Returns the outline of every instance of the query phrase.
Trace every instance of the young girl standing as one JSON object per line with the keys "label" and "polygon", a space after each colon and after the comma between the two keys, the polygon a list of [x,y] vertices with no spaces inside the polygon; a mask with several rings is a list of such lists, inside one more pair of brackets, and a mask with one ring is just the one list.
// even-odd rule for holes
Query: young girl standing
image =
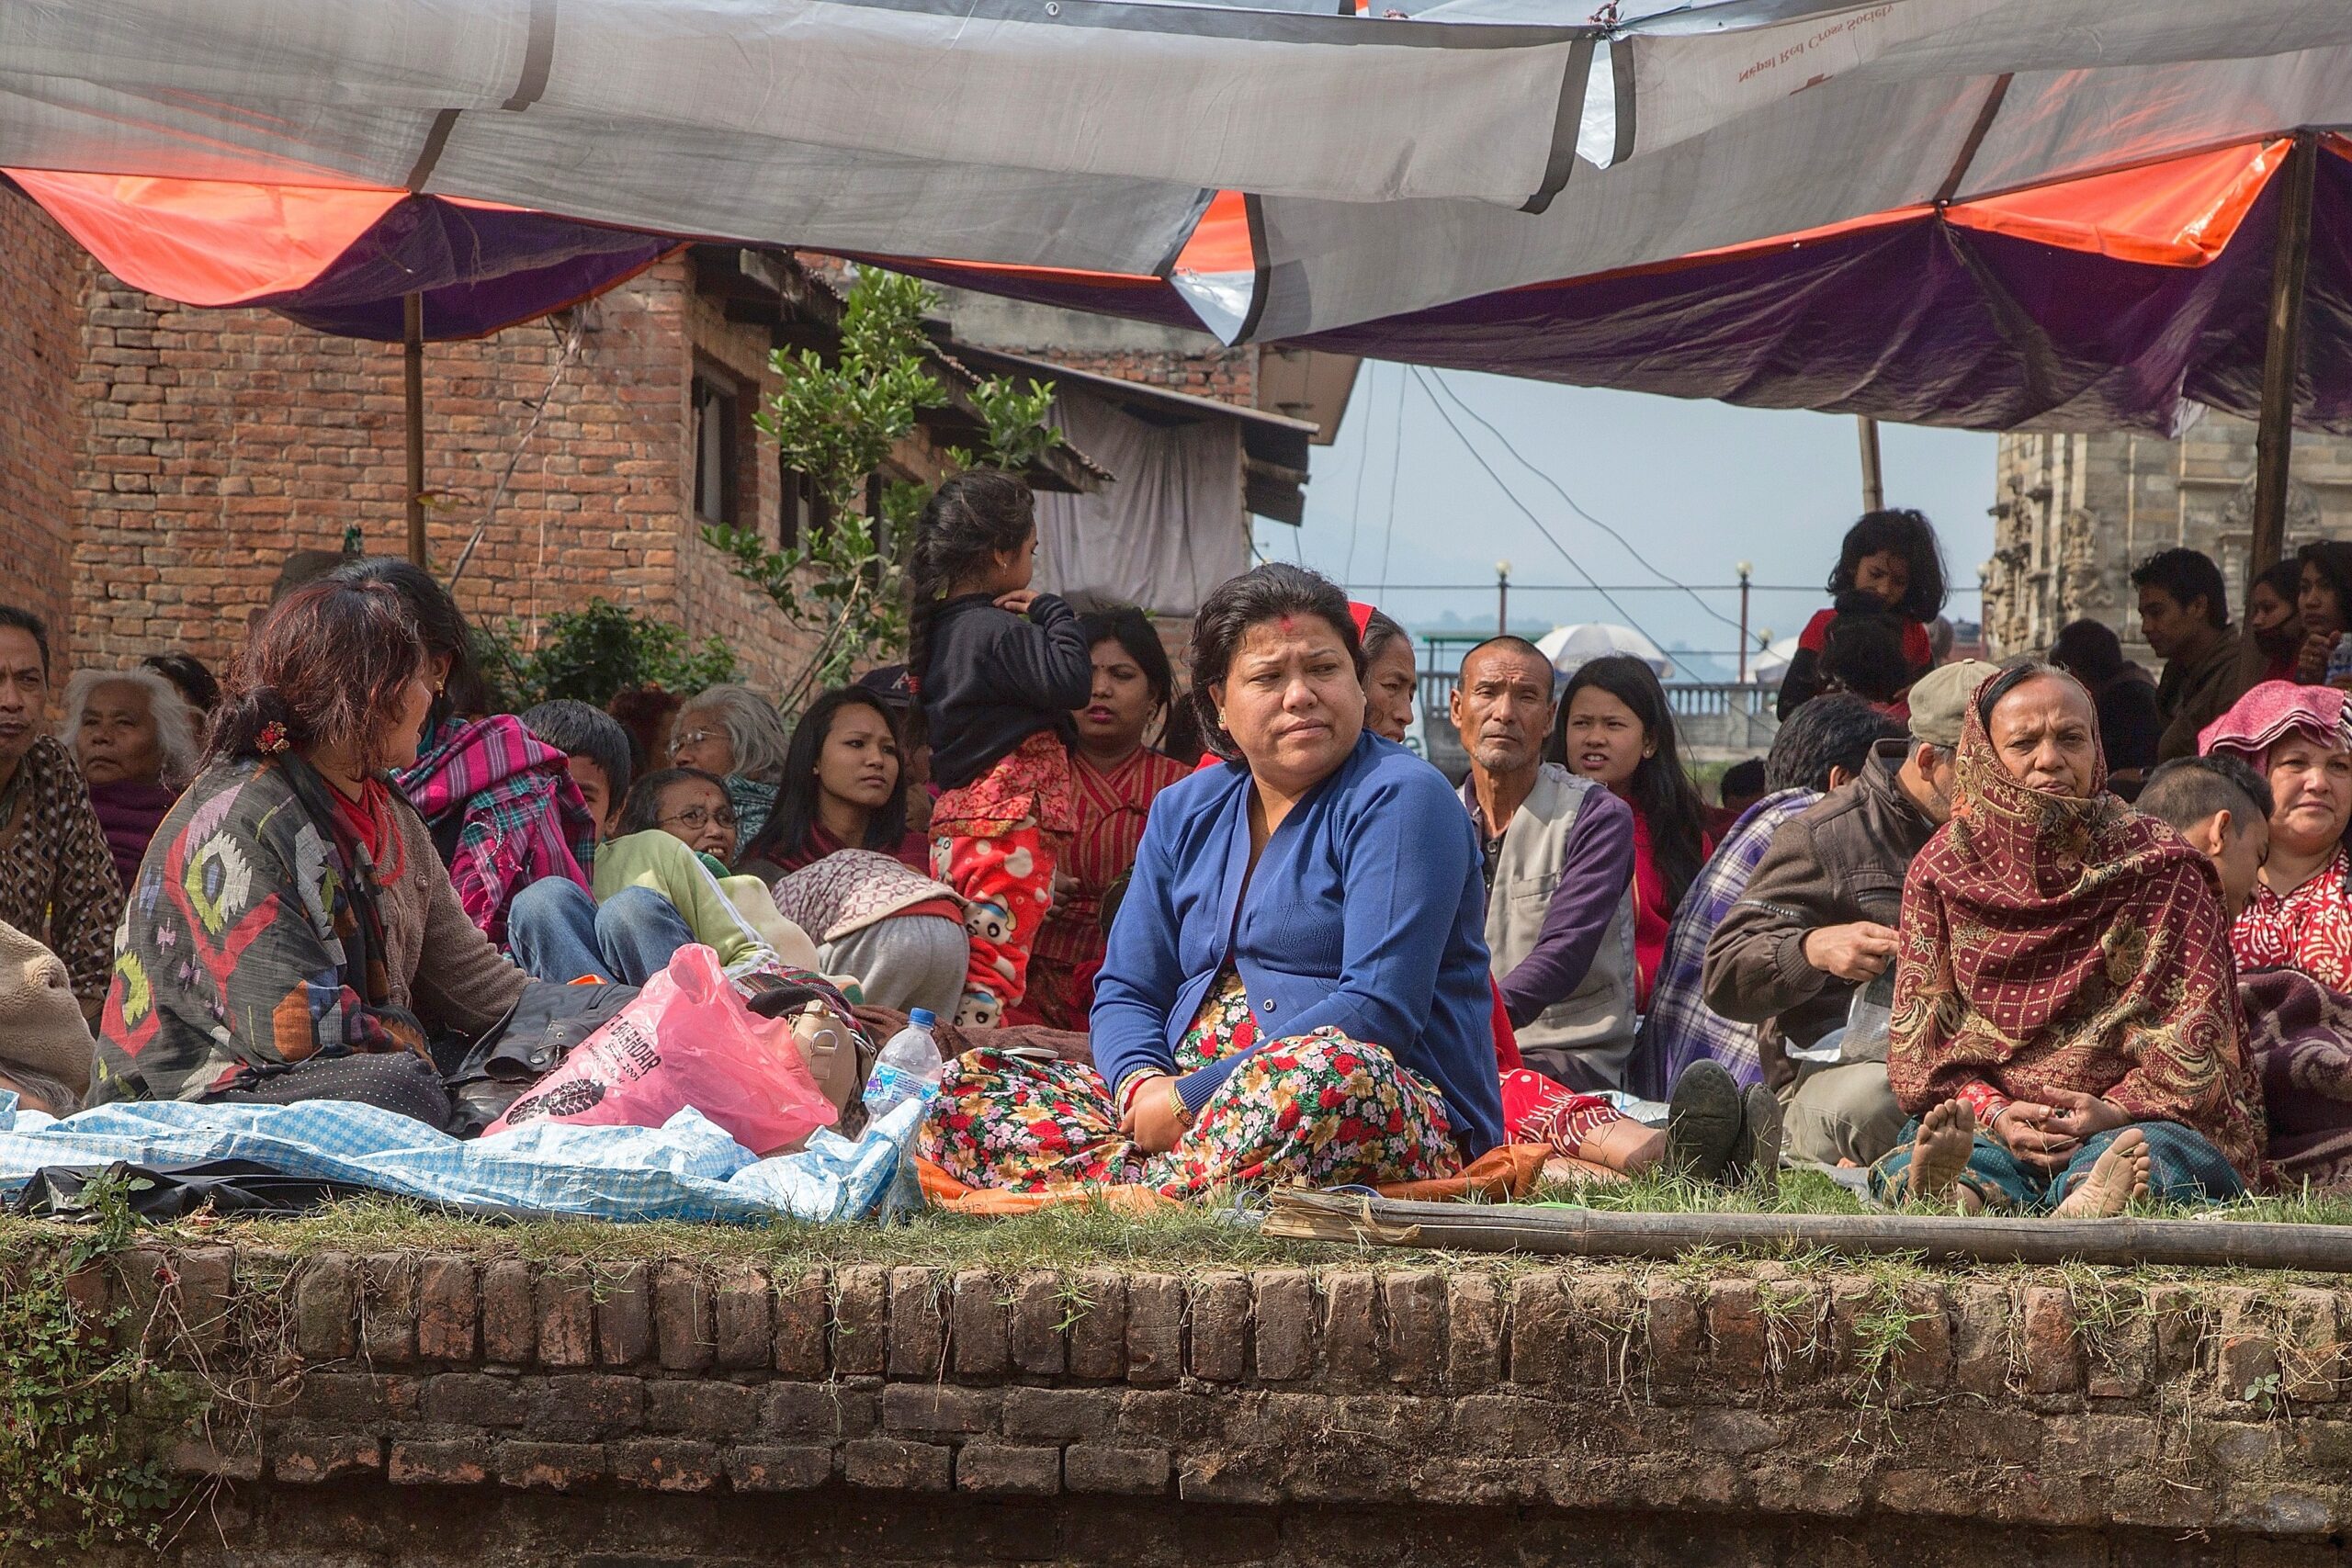
{"label": "young girl standing", "polygon": [[909,666],[933,743],[933,775],[943,789],[932,814],[933,874],[967,899],[970,957],[957,1025],[993,1028],[1025,992],[1029,955],[1051,900],[1055,863],[1073,829],[1070,713],[1089,701],[1093,673],[1088,640],[1073,610],[1059,598],[1030,590],[1036,543],[1032,495],[1021,479],[1000,471],[976,468],[952,477],[935,491],[920,521],[910,563],[913,605]]}
{"label": "young girl standing", "polygon": [[[1934,657],[1928,625],[1941,612],[1947,591],[1939,545],[1929,520],[1913,509],[1889,509],[1865,513],[1844,536],[1838,562],[1826,585],[1834,604],[1857,592],[1875,597],[1901,623],[1904,652],[1914,680],[1933,666]],[[1824,689],[1821,663],[1837,610],[1819,611],[1807,622],[1780,687],[1776,714],[1784,721],[1797,706]]]}

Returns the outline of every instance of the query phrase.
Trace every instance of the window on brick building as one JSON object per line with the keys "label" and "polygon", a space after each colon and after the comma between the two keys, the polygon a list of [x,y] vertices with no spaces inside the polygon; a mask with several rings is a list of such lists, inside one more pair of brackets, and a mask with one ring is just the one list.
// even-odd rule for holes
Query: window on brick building
{"label": "window on brick building", "polygon": [[744,441],[743,400],[739,384],[720,373],[698,368],[693,381],[694,498],[695,513],[706,523],[731,527],[739,522],[741,480],[744,471],[741,458]]}
{"label": "window on brick building", "polygon": [[829,522],[829,509],[813,479],[779,459],[779,511],[777,548],[789,550],[823,529]]}

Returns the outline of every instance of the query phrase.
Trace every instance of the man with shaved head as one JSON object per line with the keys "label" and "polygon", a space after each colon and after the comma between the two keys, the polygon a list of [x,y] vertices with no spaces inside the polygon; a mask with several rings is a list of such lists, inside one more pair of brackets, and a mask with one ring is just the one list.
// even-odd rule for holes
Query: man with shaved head
{"label": "man with shaved head", "polygon": [[1465,654],[1449,711],[1471,765],[1461,794],[1479,834],[1488,894],[1486,936],[1503,999],[1526,1065],[1580,1092],[1622,1089],[1635,1030],[1631,886],[1634,825],[1631,807],[1601,786],[1541,757],[1555,715],[1552,664],[1531,642],[1508,635],[1488,640]]}

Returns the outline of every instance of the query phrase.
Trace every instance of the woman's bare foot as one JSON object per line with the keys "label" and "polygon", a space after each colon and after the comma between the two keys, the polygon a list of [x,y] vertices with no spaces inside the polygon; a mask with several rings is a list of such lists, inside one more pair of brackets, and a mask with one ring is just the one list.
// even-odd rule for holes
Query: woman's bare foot
{"label": "woman's bare foot", "polygon": [[1628,1117],[1609,1122],[1578,1142],[1574,1157],[1631,1176],[1640,1175],[1657,1168],[1666,1157],[1668,1139],[1663,1130],[1650,1128]]}
{"label": "woman's bare foot", "polygon": [[1942,1202],[1953,1197],[1973,1149],[1975,1129],[1973,1112],[1967,1102],[1952,1099],[1934,1107],[1923,1117],[1914,1140],[1912,1158],[1908,1169],[1908,1199]]}
{"label": "woman's bare foot", "polygon": [[1631,1179],[1623,1172],[1581,1157],[1555,1156],[1546,1161],[1541,1176],[1546,1183],[1574,1187],[1623,1184]]}
{"label": "woman's bare foot", "polygon": [[2147,1197],[2150,1191],[2150,1157],[2144,1134],[2138,1127],[2127,1128],[2099,1155],[2088,1175],[2079,1181],[2054,1210],[2052,1218],[2101,1218],[2118,1215],[2134,1200]]}

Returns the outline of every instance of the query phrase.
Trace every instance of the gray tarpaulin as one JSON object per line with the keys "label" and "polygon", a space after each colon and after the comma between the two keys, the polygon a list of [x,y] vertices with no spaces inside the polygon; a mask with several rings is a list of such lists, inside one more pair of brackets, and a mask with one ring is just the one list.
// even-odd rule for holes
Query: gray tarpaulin
{"label": "gray tarpaulin", "polygon": [[1069,439],[1118,478],[1092,495],[1041,492],[1036,498],[1040,547],[1040,586],[1084,607],[1133,604],[1157,614],[1190,615],[1211,588],[1248,568],[1250,527],[1243,498],[1244,451],[1241,428],[1235,421],[1211,418],[1187,423],[1149,423],[1065,383],[1049,419]]}
{"label": "gray tarpaulin", "polygon": [[1628,20],[1589,24],[1593,0],[1448,0],[1410,19],[1305,14],[1296,6],[1058,0],[18,0],[0,6],[0,166],[428,190],[656,231],[910,256],[1165,276],[1213,191],[1252,196],[1253,268],[1211,278],[1216,330],[1266,340],[1368,321],[1516,286],[1654,262],[1882,212],[2146,162],[2293,129],[2352,123],[2352,0],[1738,0],[1623,6]]}

